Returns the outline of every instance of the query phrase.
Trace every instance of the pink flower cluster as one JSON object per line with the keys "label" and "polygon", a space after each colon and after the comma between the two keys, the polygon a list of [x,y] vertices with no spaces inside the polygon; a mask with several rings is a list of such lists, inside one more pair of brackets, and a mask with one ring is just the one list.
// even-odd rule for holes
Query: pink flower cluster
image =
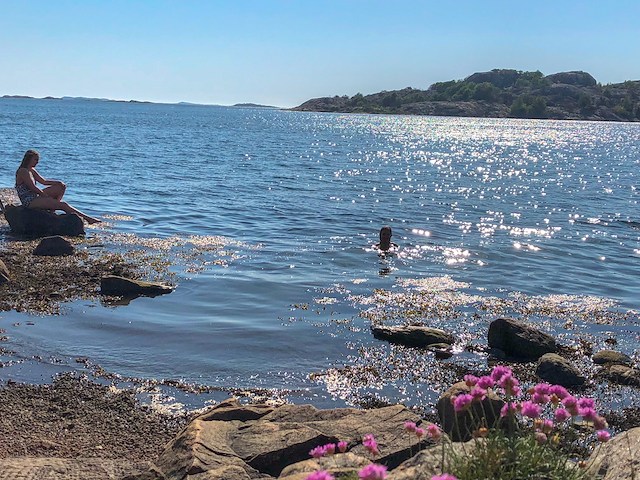
{"label": "pink flower cluster", "polygon": [[408,421],[404,423],[404,427],[406,431],[413,433],[420,439],[426,434],[430,438],[436,441],[442,437],[442,432],[438,426],[434,424],[429,424],[426,429],[417,426],[415,422]]}
{"label": "pink flower cluster", "polygon": [[331,455],[335,453],[337,448],[339,452],[344,453],[348,446],[347,442],[342,441],[337,443],[337,445],[333,443],[329,443],[325,445],[315,447],[308,453],[314,458],[319,458],[323,457],[327,455]]}
{"label": "pink flower cluster", "polygon": [[457,477],[454,476],[450,474],[444,473],[445,474],[432,476],[431,480],[458,480]]}
{"label": "pink flower cluster", "polygon": [[[326,456],[335,454],[336,450],[343,454],[347,449],[348,445],[346,441],[341,441],[336,444],[330,443],[313,448],[309,453],[314,458],[321,458]],[[382,465],[374,464],[370,464],[360,470],[358,473],[360,480],[384,480],[387,475],[387,467]],[[375,456],[380,454],[377,442],[375,438],[372,434],[364,435],[363,442],[363,446],[369,451],[371,455]],[[305,480],[335,480],[335,477],[325,470],[321,470],[308,475]]]}
{"label": "pink flower cluster", "polygon": [[[518,413],[524,417],[534,420],[535,432],[536,439],[541,443],[545,442],[549,433],[559,424],[578,416],[592,423],[597,433],[597,438],[601,441],[606,441],[611,437],[606,430],[607,426],[606,420],[596,413],[594,399],[573,397],[563,386],[540,383],[529,389],[530,399],[523,401],[512,401],[521,394],[519,382],[509,367],[503,366],[496,366],[489,376],[477,377],[470,375],[464,376],[464,381],[471,390],[470,394],[461,394],[451,399],[455,412],[464,412],[475,402],[483,401],[489,388],[499,387],[508,400],[502,408],[500,416],[504,417]],[[545,410],[552,410],[554,420],[540,418]]]}

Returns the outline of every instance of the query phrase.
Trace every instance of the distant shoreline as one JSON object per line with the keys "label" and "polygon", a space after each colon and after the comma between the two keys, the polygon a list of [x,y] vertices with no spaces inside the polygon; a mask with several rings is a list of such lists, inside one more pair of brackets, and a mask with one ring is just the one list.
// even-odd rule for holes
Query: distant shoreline
{"label": "distant shoreline", "polygon": [[640,122],[640,80],[628,81],[616,84],[602,85],[589,73],[581,71],[562,72],[544,76],[540,71],[527,72],[510,69],[495,69],[488,72],[475,73],[461,80],[434,83],[426,91],[409,87],[400,90],[386,91],[365,95],[323,97],[311,99],[290,110],[296,111],[350,113],[422,115],[463,117],[502,118]]}
{"label": "distant shoreline", "polygon": [[7,95],[9,94],[0,96],[0,99],[40,100],[74,101],[83,101],[106,102],[120,103],[141,104],[176,105],[189,105],[194,106],[217,107],[257,108],[278,109],[282,107],[250,103],[239,103],[232,105],[210,104],[202,104],[182,101],[174,103],[156,102],[137,100],[133,99],[129,100],[123,100],[103,98],[87,97],[72,97],[68,96],[62,97],[55,97],[51,96],[41,97],[37,97],[22,95]]}

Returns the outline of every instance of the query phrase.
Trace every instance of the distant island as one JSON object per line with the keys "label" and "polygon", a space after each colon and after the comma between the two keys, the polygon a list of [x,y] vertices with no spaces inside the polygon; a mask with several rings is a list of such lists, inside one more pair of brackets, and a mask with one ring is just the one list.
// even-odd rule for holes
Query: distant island
{"label": "distant island", "polygon": [[252,103],[237,103],[239,104],[234,104],[233,107],[250,108],[261,108],[276,109],[280,107],[264,105]]}
{"label": "distant island", "polygon": [[464,79],[435,83],[426,90],[410,88],[364,95],[324,97],[312,99],[292,109],[297,111],[398,114],[471,117],[555,119],[622,121],[640,121],[640,81],[626,81],[622,83],[602,85],[590,74],[582,71],[562,72],[544,76],[540,71],[530,72],[507,69],[495,69],[488,72],[475,73]]}

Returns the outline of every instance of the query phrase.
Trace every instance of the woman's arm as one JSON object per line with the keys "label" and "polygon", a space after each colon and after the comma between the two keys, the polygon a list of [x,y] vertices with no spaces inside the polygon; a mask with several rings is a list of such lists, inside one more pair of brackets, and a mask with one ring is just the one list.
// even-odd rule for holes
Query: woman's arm
{"label": "woman's arm", "polygon": [[38,194],[38,195],[42,195],[43,191],[35,185],[31,176],[28,169],[24,168],[20,168],[17,173],[17,180],[20,181],[16,183],[21,183],[26,185],[30,190]]}
{"label": "woman's arm", "polygon": [[55,180],[51,180],[43,178],[35,169],[32,169],[33,175],[36,181],[44,185],[50,185],[63,184],[63,182]]}

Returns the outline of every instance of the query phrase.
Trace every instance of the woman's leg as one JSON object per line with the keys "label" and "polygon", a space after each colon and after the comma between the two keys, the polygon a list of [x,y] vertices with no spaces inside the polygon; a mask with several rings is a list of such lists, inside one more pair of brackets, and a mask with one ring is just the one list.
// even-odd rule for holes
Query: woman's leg
{"label": "woman's leg", "polygon": [[66,202],[62,202],[53,198],[46,196],[40,196],[30,202],[28,209],[29,208],[33,209],[56,210],[62,210],[69,214],[74,213],[78,215],[90,224],[101,222],[100,220],[87,215],[70,205]]}
{"label": "woman's leg", "polygon": [[61,200],[66,190],[66,185],[62,183],[53,185],[47,187],[42,190],[44,195],[55,199],[59,201]]}

